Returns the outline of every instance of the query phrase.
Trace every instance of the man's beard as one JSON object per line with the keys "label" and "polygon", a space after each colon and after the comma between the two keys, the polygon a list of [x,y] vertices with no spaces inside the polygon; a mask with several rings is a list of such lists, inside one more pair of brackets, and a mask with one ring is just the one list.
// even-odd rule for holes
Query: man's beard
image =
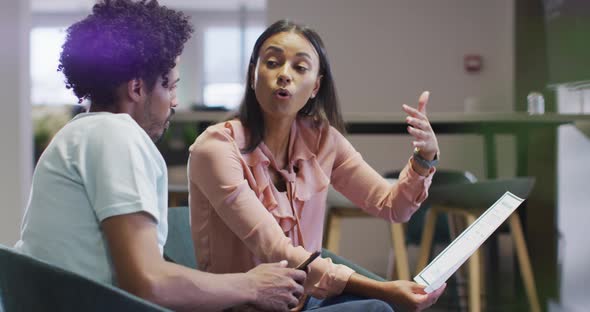
{"label": "man's beard", "polygon": [[[144,128],[148,135],[155,144],[161,142],[164,137],[164,135],[168,129],[172,117],[175,113],[175,110],[172,108],[170,108],[170,112],[168,118],[161,124],[157,122],[157,118],[155,118],[151,112],[153,102],[152,104],[151,98],[148,98],[145,107],[144,118],[147,122],[147,128]],[[161,130],[161,133],[157,133]]]}
{"label": "man's beard", "polygon": [[171,108],[170,111],[168,118],[165,120],[162,126],[162,133],[159,135],[155,136],[151,136],[152,139],[155,144],[156,144],[160,143],[163,139],[165,135],[169,128],[171,119],[174,114],[175,114],[175,110]]}

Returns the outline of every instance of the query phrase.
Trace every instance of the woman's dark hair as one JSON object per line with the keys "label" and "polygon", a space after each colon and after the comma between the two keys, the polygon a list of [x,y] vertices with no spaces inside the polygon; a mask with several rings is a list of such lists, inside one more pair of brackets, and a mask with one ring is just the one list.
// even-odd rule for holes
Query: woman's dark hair
{"label": "woman's dark hair", "polygon": [[168,85],[168,73],[175,65],[175,60],[181,53],[185,43],[191,36],[193,28],[188,19],[183,13],[160,6],[156,0],[147,1],[117,0],[102,0],[93,6],[92,14],[68,28],[66,40],[62,48],[58,70],[64,72],[66,88],[71,89],[81,102],[85,99],[89,99],[92,105],[105,108],[115,104],[116,100],[116,89],[120,84],[133,79],[143,79],[147,84],[148,91],[152,91],[159,76],[163,77],[163,87]]}
{"label": "woman's dark hair", "polygon": [[341,132],[344,132],[344,123],[341,115],[332,73],[324,45],[319,35],[313,30],[306,26],[300,25],[287,20],[279,20],[271,25],[260,35],[255,44],[250,58],[247,76],[247,80],[245,94],[240,106],[238,115],[241,122],[248,131],[248,138],[246,146],[243,150],[245,152],[250,152],[256,148],[264,139],[264,121],[260,105],[258,102],[250,80],[255,69],[261,47],[268,38],[278,33],[285,32],[296,32],[302,35],[312,44],[319,56],[319,61],[320,67],[318,75],[323,76],[319,91],[313,99],[310,98],[304,107],[299,111],[299,115],[306,116],[310,116],[319,123],[327,122]]}

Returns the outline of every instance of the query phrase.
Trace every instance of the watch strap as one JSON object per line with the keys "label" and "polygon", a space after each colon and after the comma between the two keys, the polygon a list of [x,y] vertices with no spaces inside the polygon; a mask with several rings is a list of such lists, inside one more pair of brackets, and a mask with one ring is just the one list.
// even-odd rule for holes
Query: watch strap
{"label": "watch strap", "polygon": [[413,159],[416,164],[425,169],[430,169],[438,164],[439,161],[438,156],[438,152],[435,156],[433,160],[427,160],[422,157],[419,152],[419,149],[415,148],[413,154]]}

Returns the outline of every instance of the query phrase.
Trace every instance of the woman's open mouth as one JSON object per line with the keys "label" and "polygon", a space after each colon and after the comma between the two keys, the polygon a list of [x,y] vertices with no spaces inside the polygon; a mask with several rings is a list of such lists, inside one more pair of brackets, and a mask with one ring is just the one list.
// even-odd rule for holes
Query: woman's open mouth
{"label": "woman's open mouth", "polygon": [[274,92],[274,96],[279,99],[281,100],[285,100],[290,98],[291,97],[291,93],[286,89],[278,89]]}

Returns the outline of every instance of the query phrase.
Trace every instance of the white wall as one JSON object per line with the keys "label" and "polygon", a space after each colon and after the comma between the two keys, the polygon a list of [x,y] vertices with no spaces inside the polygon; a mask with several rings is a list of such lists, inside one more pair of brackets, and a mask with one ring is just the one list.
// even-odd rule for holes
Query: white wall
{"label": "white wall", "polygon": [[[324,40],[331,62],[344,112],[374,111],[379,112],[401,112],[402,103],[415,104],[422,89],[431,91],[430,112],[463,112],[466,97],[475,97],[478,101],[475,109],[481,111],[513,111],[514,57],[514,0],[453,0],[443,1],[421,0],[275,0],[267,2],[268,24],[282,18],[289,18],[308,25],[318,31]],[[389,242],[386,224],[378,221],[345,221],[341,254],[368,266],[376,272],[385,273]],[[376,170],[381,172],[401,167],[409,158],[411,150],[409,136],[351,136],[350,140]],[[478,136],[450,136],[440,135],[439,140],[442,154],[440,168],[468,169],[481,179],[485,176],[483,158],[483,142]],[[499,141],[499,176],[514,176],[514,139],[502,137]],[[478,74],[467,74],[463,68],[463,55],[474,52],[483,56],[483,70]],[[367,237],[384,237],[371,244],[366,242]]]}
{"label": "white wall", "polygon": [[18,239],[21,219],[28,195],[32,168],[32,152],[31,113],[29,101],[29,51],[28,47],[29,29],[29,1],[15,0],[4,0],[0,6],[0,41],[3,46],[0,50],[0,67],[2,71],[0,78],[0,92],[2,100],[0,104],[0,143],[2,147],[0,151],[0,197],[2,201],[0,208],[0,244],[11,245]]}
{"label": "white wall", "polygon": [[[513,15],[512,0],[455,0],[443,1],[421,0],[301,0],[295,1],[277,0],[269,1],[267,10],[269,23],[281,18],[290,18],[309,25],[321,34],[328,49],[344,111],[399,111],[402,103],[414,103],[422,90],[427,89],[433,93],[431,111],[444,112],[463,111],[463,101],[468,95],[482,98],[488,110],[512,111],[513,66]],[[480,53],[484,59],[484,70],[478,75],[466,74],[463,69],[463,55],[467,53]]]}

